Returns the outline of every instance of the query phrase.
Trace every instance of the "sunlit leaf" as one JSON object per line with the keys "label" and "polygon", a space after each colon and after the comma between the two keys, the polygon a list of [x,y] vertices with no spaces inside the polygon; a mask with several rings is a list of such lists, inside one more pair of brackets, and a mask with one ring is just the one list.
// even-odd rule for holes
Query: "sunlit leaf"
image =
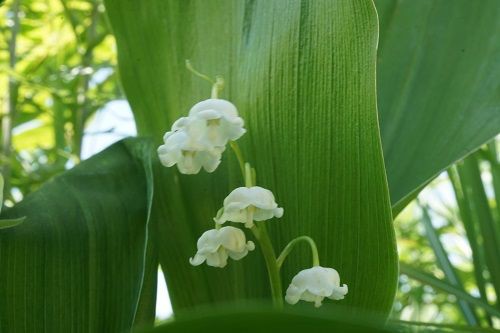
{"label": "sunlit leaf", "polygon": [[[107,0],[106,5],[117,41],[121,76],[124,88],[135,114],[140,133],[153,136],[157,144],[176,118],[187,113],[191,105],[209,96],[211,86],[185,70],[184,61],[189,58],[199,70],[212,76],[220,73],[227,80],[223,96],[236,104],[245,120],[248,133],[240,141],[244,153],[257,170],[257,183],[275,192],[278,202],[286,209],[282,220],[269,222],[270,232],[277,251],[282,249],[290,239],[303,234],[311,235],[318,243],[322,265],[338,268],[342,280],[349,285],[349,295],[341,304],[389,313],[394,296],[397,272],[396,251],[376,113],[375,76],[377,21],[373,2],[366,0],[316,1],[232,1],[153,1]],[[166,276],[174,309],[237,299],[270,298],[267,276],[260,254],[256,251],[240,262],[233,262],[224,270],[190,266],[187,259],[194,254],[197,236],[213,226],[212,218],[231,189],[242,184],[237,165],[231,151],[226,151],[221,167],[215,173],[192,176],[179,175],[175,169],[158,168],[155,179],[156,189],[153,216],[156,223],[160,261]],[[306,247],[300,247],[284,266],[283,283],[285,287],[298,270],[311,265]]]}

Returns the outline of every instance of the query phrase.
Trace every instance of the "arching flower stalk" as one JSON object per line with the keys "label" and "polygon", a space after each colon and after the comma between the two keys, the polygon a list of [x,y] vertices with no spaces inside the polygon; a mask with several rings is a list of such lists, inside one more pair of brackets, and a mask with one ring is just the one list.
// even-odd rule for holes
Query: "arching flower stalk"
{"label": "arching flower stalk", "polygon": [[336,269],[320,266],[318,251],[314,240],[307,236],[300,236],[291,241],[277,257],[266,227],[267,221],[273,218],[282,218],[285,209],[278,207],[273,193],[269,190],[256,185],[256,171],[244,158],[242,153],[236,142],[246,131],[243,121],[233,103],[217,98],[224,85],[224,80],[220,77],[213,79],[197,71],[186,60],[186,66],[192,73],[212,83],[211,98],[200,102],[193,106],[186,117],[179,118],[164,136],[164,144],[157,149],[161,163],[169,168],[175,164],[182,174],[197,174],[202,168],[208,172],[213,172],[221,162],[221,156],[229,142],[237,158],[242,172],[245,186],[239,187],[230,192],[223,202],[223,206],[214,217],[215,228],[204,232],[198,240],[196,255],[188,260],[192,265],[197,266],[205,262],[209,266],[224,268],[227,264],[228,258],[239,261],[255,248],[254,242],[246,240],[244,231],[232,226],[220,226],[226,223],[231,222],[242,224],[252,232],[262,252],[268,272],[273,301],[276,307],[283,307],[283,296],[281,284],[280,270],[285,260],[297,243],[304,241],[310,245],[312,255],[313,267],[300,271],[292,280],[286,292],[286,301],[291,304],[295,304],[300,300],[313,302],[318,308],[326,297],[335,300],[343,299],[348,291],[347,284],[340,285],[340,278]]}

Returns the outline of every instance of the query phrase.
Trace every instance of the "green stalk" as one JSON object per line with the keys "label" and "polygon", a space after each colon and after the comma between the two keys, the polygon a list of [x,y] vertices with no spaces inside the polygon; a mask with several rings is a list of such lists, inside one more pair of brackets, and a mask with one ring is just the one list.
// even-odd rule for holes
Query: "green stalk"
{"label": "green stalk", "polygon": [[296,238],[289,242],[287,246],[285,247],[279,256],[277,260],[278,269],[279,267],[280,269],[282,265],[288,255],[293,249],[295,245],[302,241],[307,242],[310,246],[312,252],[312,256],[313,266],[318,266],[320,265],[319,261],[319,257],[317,247],[314,241],[311,237],[307,236],[301,236]]}
{"label": "green stalk", "polygon": [[[258,242],[265,261],[269,279],[272,297],[274,306],[279,309],[283,308],[282,286],[279,267],[277,263],[276,255],[267,231],[265,223],[256,222],[251,229],[254,236]],[[251,187],[255,185],[256,174],[255,169],[252,168],[249,163],[245,163],[243,156],[239,147],[236,142],[229,142],[239,162],[246,187]],[[248,218],[253,221],[253,211],[254,207],[248,207]]]}
{"label": "green stalk", "polygon": [[281,279],[278,264],[277,266],[276,256],[270,239],[266,228],[265,223],[257,223],[251,230],[258,241],[260,245],[261,251],[265,260],[266,265],[268,272],[273,302],[274,306],[281,309],[283,306],[282,290]]}
{"label": "green stalk", "polygon": [[246,174],[245,169],[245,164],[243,156],[241,150],[236,142],[232,141],[229,141],[230,145],[237,158],[240,168],[240,169],[243,176],[244,178]]}

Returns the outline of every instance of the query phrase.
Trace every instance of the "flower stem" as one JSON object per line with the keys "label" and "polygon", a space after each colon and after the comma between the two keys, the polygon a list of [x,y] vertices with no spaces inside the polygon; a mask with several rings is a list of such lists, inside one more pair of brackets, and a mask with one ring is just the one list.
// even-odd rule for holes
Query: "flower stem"
{"label": "flower stem", "polygon": [[273,301],[273,305],[277,308],[281,309],[283,306],[282,290],[280,273],[279,268],[277,264],[276,257],[273,247],[266,228],[265,224],[258,223],[258,224],[251,228],[252,231],[255,237],[258,241],[265,261],[268,273]]}
{"label": "flower stem", "polygon": [[224,80],[222,77],[218,76],[217,75],[216,80],[212,87],[211,94],[211,98],[213,99],[217,99],[218,97],[219,92],[223,90],[224,86]]}
{"label": "flower stem", "polygon": [[[282,288],[279,267],[276,260],[276,255],[267,231],[266,225],[263,223],[255,223],[253,227],[250,229],[259,243],[265,261],[269,279],[273,303],[275,307],[280,309],[283,308]],[[246,187],[251,187],[255,185],[256,175],[255,169],[248,163],[244,161],[243,155],[239,147],[236,142],[231,141],[230,144],[238,160],[244,181]],[[252,211],[249,211],[249,216],[252,216],[253,221]],[[254,207],[250,207],[248,209],[254,209]]]}
{"label": "flower stem", "polygon": [[191,60],[186,59],[185,64],[186,68],[196,76],[200,77],[200,78],[212,83],[211,98],[215,99],[219,98],[218,97],[219,92],[223,90],[224,86],[224,79],[220,76],[216,76],[215,80],[204,74],[203,74],[194,68],[190,61]]}
{"label": "flower stem", "polygon": [[[256,223],[251,229],[260,246],[266,264],[271,290],[274,307],[283,308],[282,289],[279,268],[277,264],[276,255],[267,231],[266,225],[263,223]],[[244,175],[245,179],[245,185],[248,187],[255,185],[253,181],[255,177],[255,170],[251,167],[249,163],[245,163],[245,171]],[[255,207],[249,207],[248,209],[252,212]]]}
{"label": "flower stem", "polygon": [[276,261],[278,268],[279,269],[280,269],[283,263],[290,252],[291,252],[295,245],[301,241],[305,241],[306,242],[310,245],[312,253],[312,256],[313,266],[319,266],[319,257],[317,247],[314,241],[311,237],[307,236],[299,236],[288,243],[288,244],[283,250]]}
{"label": "flower stem", "polygon": [[195,75],[215,85],[216,82],[213,79],[206,75],[201,73],[194,68],[190,61],[191,60],[186,59],[185,61],[185,65],[187,69]]}
{"label": "flower stem", "polygon": [[244,173],[245,181],[245,186],[248,187],[252,187],[254,184],[253,180],[252,169],[249,163],[245,163],[245,175]]}
{"label": "flower stem", "polygon": [[230,141],[230,145],[237,158],[240,168],[243,177],[245,178],[245,163],[242,152],[238,145],[235,141]]}

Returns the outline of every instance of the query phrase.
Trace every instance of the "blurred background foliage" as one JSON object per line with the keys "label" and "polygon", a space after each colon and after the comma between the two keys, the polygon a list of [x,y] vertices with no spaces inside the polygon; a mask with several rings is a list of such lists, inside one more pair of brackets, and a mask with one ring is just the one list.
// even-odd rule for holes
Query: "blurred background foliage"
{"label": "blurred background foliage", "polygon": [[[12,205],[55,175],[77,164],[82,156],[82,144],[84,136],[96,136],[115,131],[114,124],[107,124],[102,132],[94,132],[87,126],[98,110],[104,109],[109,102],[124,98],[118,82],[114,41],[109,28],[101,1],[71,0],[10,0],[0,6],[0,120],[1,126],[0,167],[6,181],[5,204]],[[437,323],[451,328],[455,325],[479,326],[500,328],[500,304],[498,298],[500,291],[500,205],[500,169],[499,138],[452,166],[427,186],[415,200],[395,220],[401,266],[399,288],[392,315],[392,321]],[[160,302],[168,301],[161,297]]]}
{"label": "blurred background foliage", "polygon": [[0,68],[1,140],[0,155],[2,172],[6,178],[7,204],[20,200],[22,196],[36,189],[40,184],[79,161],[85,124],[100,109],[107,103],[122,96],[115,71],[116,55],[113,38],[106,21],[103,4],[99,1],[75,1],[57,0],[39,1],[13,0],[5,3],[0,9]]}

